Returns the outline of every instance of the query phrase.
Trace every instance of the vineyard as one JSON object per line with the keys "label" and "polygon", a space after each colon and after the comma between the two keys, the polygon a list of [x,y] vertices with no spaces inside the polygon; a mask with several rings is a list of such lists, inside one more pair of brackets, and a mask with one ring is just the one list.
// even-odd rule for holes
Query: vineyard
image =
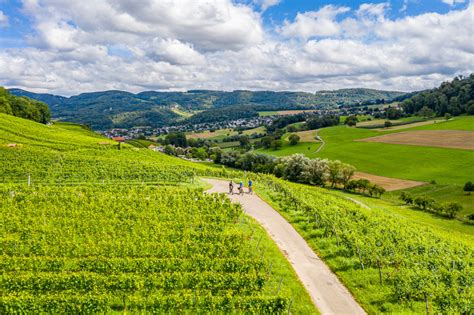
{"label": "vineyard", "polygon": [[222,196],[204,196],[200,190],[138,186],[118,188],[102,187],[50,187],[22,188],[15,186],[4,186],[1,190],[3,225],[1,250],[3,275],[0,281],[2,292],[0,313],[19,312],[103,312],[109,310],[145,310],[151,308],[155,311],[184,310],[228,311],[235,310],[258,312],[262,311],[279,312],[287,308],[289,300],[283,296],[263,290],[268,276],[268,266],[261,255],[256,256],[251,231],[243,228],[241,209]]}
{"label": "vineyard", "polygon": [[196,175],[218,175],[234,173],[215,168],[211,169],[126,144],[119,145],[76,125],[60,123],[47,126],[0,114],[0,162],[2,166],[0,177],[1,244],[0,313],[64,313],[135,312],[180,312],[287,313],[291,311],[315,314],[316,310],[285,259],[262,229],[244,215],[239,205],[233,205],[225,196],[205,195],[195,180]]}
{"label": "vineyard", "polygon": [[366,309],[375,313],[388,312],[470,313],[474,307],[474,253],[472,244],[454,241],[435,232],[429,228],[383,212],[375,213],[350,201],[331,195],[320,190],[267,177],[261,178],[260,193],[265,196],[300,233],[338,275]]}

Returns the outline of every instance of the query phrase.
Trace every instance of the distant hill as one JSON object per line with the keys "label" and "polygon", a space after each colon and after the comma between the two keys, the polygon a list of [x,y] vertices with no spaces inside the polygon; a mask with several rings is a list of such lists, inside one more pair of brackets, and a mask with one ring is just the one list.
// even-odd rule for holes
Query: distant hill
{"label": "distant hill", "polygon": [[[11,93],[20,96],[26,96],[47,103],[52,110],[53,118],[86,124],[95,129],[105,129],[113,127],[152,126],[159,126],[172,124],[179,120],[179,116],[171,108],[177,105],[186,110],[214,110],[218,108],[232,107],[232,117],[239,117],[239,107],[242,117],[248,116],[248,111],[320,108],[330,108],[342,105],[349,105],[364,102],[374,102],[380,99],[391,100],[406,93],[393,91],[381,91],[369,89],[347,89],[331,91],[322,91],[314,93],[296,92],[250,91],[241,90],[229,92],[206,90],[192,90],[185,92],[164,92],[148,91],[135,94],[123,91],[111,91],[84,93],[74,96],[66,97],[49,94],[38,94],[19,89],[10,89]],[[203,114],[211,119],[213,115]],[[190,117],[189,122],[196,122]],[[218,119],[223,119],[221,114]]]}

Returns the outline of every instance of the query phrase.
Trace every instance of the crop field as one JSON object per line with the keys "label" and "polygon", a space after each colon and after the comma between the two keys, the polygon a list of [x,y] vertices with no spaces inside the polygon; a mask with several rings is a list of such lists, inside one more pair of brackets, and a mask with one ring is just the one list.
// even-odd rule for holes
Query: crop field
{"label": "crop field", "polygon": [[[337,159],[356,166],[358,171],[376,175],[425,182],[435,180],[439,183],[450,184],[462,184],[470,180],[474,171],[474,166],[472,162],[472,151],[447,148],[427,147],[421,146],[354,141],[381,135],[378,131],[355,128],[349,128],[345,126],[335,126],[337,127],[324,128],[320,130],[319,134],[326,143],[325,147],[316,155],[322,158]],[[469,130],[474,122],[473,116],[456,118],[451,121],[417,127],[408,130]],[[382,134],[394,134],[402,131],[394,130]]]}
{"label": "crop field", "polygon": [[390,191],[398,190],[416,187],[427,184],[422,182],[406,180],[394,178],[385,177],[361,172],[355,172],[353,179],[357,180],[358,179],[366,179],[373,183],[378,185],[384,188],[385,190]]}
{"label": "crop field", "polygon": [[[187,138],[208,139],[219,140],[229,136],[233,136],[238,135],[238,132],[233,130],[234,129],[221,129],[211,132],[212,131],[207,131],[199,133],[191,133],[187,135]],[[241,131],[243,135],[251,135],[255,133],[265,133],[265,128],[263,127],[259,127],[251,129]]]}
{"label": "crop field", "polygon": [[330,194],[324,189],[286,182],[275,179],[269,179],[257,187],[257,191],[279,211],[298,231],[335,272],[369,313],[423,313],[427,304],[431,313],[462,313],[473,309],[474,289],[472,280],[474,275],[472,238],[467,239],[461,234],[454,235],[428,225],[418,223],[389,211],[383,211],[375,207],[367,209],[339,196]]}
{"label": "crop field", "polygon": [[[223,172],[228,176],[240,176],[236,172],[202,166],[125,144],[119,145],[82,128],[58,125],[46,126],[10,116],[0,114],[0,155],[2,170],[0,176],[1,246],[0,313],[99,313],[122,312],[141,313],[152,312],[165,313],[172,312],[195,313],[209,312],[230,313],[317,313],[307,293],[283,255],[265,232],[244,214],[240,207],[232,204],[224,195],[204,195],[199,183],[195,182],[195,175],[217,176]],[[17,143],[17,147],[7,147],[7,143]]]}
{"label": "crop field", "polygon": [[409,131],[389,134],[367,138],[357,140],[357,141],[370,142],[377,142],[395,144],[400,144],[420,146],[440,147],[460,149],[470,150],[474,150],[474,131],[443,130],[418,130],[416,131]]}
{"label": "crop field", "polygon": [[321,142],[316,138],[318,131],[319,130],[308,130],[304,131],[294,133],[300,137],[300,142]]}

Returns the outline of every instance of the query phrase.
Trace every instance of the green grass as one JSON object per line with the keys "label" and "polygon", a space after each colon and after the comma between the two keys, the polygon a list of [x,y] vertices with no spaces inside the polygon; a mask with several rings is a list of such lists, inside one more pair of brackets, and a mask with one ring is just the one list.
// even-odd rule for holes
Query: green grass
{"label": "green grass", "polygon": [[261,111],[257,113],[260,114],[258,115],[264,117],[267,116],[271,116],[276,115],[279,113],[276,111]]}
{"label": "green grass", "polygon": [[327,144],[317,155],[318,157],[336,159],[355,165],[358,170],[376,175],[429,182],[434,179],[437,183],[449,184],[462,184],[471,179],[474,172],[474,165],[472,161],[474,157],[473,151],[455,149],[379,143],[357,142],[353,140],[390,133],[413,130],[426,130],[462,128],[470,128],[470,123],[474,121],[471,117],[460,117],[452,121],[417,127],[411,129],[397,130],[383,132],[338,126],[322,129],[319,134]]}
{"label": "green grass", "polygon": [[279,157],[286,156],[298,153],[302,153],[311,158],[316,158],[317,156],[316,151],[322,143],[316,142],[301,142],[295,145],[290,145],[289,143],[285,143],[283,147],[277,150],[260,148],[254,151],[258,153],[263,153]]}

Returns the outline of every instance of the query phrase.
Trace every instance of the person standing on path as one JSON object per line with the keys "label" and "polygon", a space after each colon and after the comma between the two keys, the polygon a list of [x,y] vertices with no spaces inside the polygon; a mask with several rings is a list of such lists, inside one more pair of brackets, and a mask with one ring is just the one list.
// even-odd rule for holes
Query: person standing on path
{"label": "person standing on path", "polygon": [[229,182],[229,194],[232,195],[233,195],[234,184],[232,180]]}
{"label": "person standing on path", "polygon": [[251,179],[249,179],[248,184],[248,194],[253,194],[253,183]]}
{"label": "person standing on path", "polygon": [[242,195],[244,194],[244,188],[243,183],[244,182],[240,181],[239,186],[239,194]]}

